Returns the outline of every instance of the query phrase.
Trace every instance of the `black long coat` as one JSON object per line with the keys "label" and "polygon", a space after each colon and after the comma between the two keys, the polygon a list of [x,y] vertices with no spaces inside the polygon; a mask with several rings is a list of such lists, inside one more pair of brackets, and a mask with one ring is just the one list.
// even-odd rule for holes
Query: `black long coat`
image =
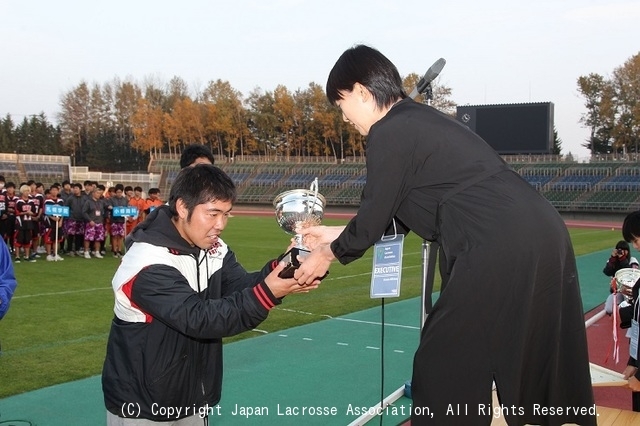
{"label": "black long coat", "polygon": [[447,261],[441,273],[449,278],[446,289],[442,292],[423,328],[420,345],[415,355],[412,385],[413,401],[412,424],[461,425],[489,424],[493,413],[490,409],[492,382],[496,383],[503,410],[509,424],[527,424],[558,425],[569,422],[587,425],[596,425],[581,298],[574,254],[566,227],[553,206],[504,162],[485,142],[463,125],[430,107],[405,99],[392,107],[385,117],[372,126],[367,141],[367,178],[358,212],[338,239],[332,243],[332,250],[341,263],[347,263],[359,257],[379,239],[393,218],[424,239],[439,242]]}

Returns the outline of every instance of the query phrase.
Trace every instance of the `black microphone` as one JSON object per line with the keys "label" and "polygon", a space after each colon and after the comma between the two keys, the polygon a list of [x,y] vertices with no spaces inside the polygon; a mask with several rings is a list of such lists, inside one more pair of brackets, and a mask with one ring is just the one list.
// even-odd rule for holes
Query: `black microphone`
{"label": "black microphone", "polygon": [[420,94],[425,92],[430,83],[437,77],[442,70],[447,61],[443,58],[440,58],[428,69],[424,76],[420,79],[411,93],[408,97],[413,99]]}

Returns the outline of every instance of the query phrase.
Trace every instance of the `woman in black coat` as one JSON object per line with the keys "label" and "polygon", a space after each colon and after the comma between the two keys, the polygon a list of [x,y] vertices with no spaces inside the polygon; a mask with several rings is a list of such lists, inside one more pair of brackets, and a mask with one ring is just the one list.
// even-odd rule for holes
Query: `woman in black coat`
{"label": "woman in black coat", "polygon": [[345,227],[320,226],[300,230],[313,250],[294,275],[302,285],[324,275],[333,259],[346,264],[362,256],[383,234],[393,221],[402,232],[412,231],[424,239],[438,242],[445,260],[440,273],[449,279],[424,326],[419,347],[415,355],[412,385],[413,402],[412,425],[489,425],[492,419],[492,385],[495,381],[504,416],[510,425],[530,424],[557,425],[568,423],[596,425],[581,298],[574,254],[566,227],[557,212],[535,189],[512,170],[484,141],[460,123],[430,107],[407,98],[397,69],[382,53],[366,46],[357,46],[344,52],[332,69],[326,86],[329,101],[340,108],[344,118],[366,137],[367,180],[357,214]]}

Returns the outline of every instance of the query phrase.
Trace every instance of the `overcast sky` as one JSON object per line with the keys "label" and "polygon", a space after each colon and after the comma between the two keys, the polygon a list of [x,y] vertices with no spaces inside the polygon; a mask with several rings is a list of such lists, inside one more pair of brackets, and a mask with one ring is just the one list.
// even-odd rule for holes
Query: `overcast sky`
{"label": "overcast sky", "polygon": [[223,79],[245,95],[257,87],[271,91],[280,83],[292,91],[314,82],[324,87],[329,70],[344,50],[360,42],[377,48],[396,64],[402,76],[414,72],[422,75],[431,64],[442,56],[447,62],[438,82],[452,88],[452,99],[459,105],[554,102],[555,124],[563,144],[563,152],[584,158],[589,152],[580,146],[590,135],[578,122],[585,109],[576,84],[578,77],[595,72],[609,78],[614,70],[640,51],[640,1],[595,0],[485,0],[432,1],[428,0],[178,0],[109,0],[72,1],[68,0],[0,0],[0,116],[10,113],[16,122],[28,115],[44,112],[51,121],[56,121],[61,96],[82,82],[103,84],[117,78],[141,83],[150,76],[166,83],[175,75],[185,80],[192,89],[203,88],[210,80]]}

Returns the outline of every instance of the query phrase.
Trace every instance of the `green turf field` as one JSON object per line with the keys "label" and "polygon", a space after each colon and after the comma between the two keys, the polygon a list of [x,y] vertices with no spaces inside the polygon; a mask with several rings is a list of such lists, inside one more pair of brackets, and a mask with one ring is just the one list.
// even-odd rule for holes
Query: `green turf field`
{"label": "green turf field", "polygon": [[[47,262],[40,258],[37,263],[23,263],[15,265],[18,287],[8,314],[0,323],[0,340],[3,352],[0,358],[0,398],[51,385],[100,374],[112,314],[113,300],[110,283],[119,261],[110,257],[99,259],[69,258],[62,262]],[[370,273],[372,261],[370,254],[346,267],[335,264],[319,290],[306,294],[287,297],[284,303],[274,310],[258,329],[227,340],[233,341],[353,312],[379,305],[379,299],[369,299]],[[252,270],[260,268],[268,259],[275,257],[289,245],[289,237],[280,230],[272,217],[255,217],[239,216],[231,219],[223,237],[247,269]],[[421,240],[411,233],[405,241],[401,293],[401,299],[413,298],[420,294],[421,268]],[[571,229],[571,234],[577,256],[613,247],[620,238],[620,231],[590,229]],[[341,224],[346,221],[325,219],[324,224]]]}

